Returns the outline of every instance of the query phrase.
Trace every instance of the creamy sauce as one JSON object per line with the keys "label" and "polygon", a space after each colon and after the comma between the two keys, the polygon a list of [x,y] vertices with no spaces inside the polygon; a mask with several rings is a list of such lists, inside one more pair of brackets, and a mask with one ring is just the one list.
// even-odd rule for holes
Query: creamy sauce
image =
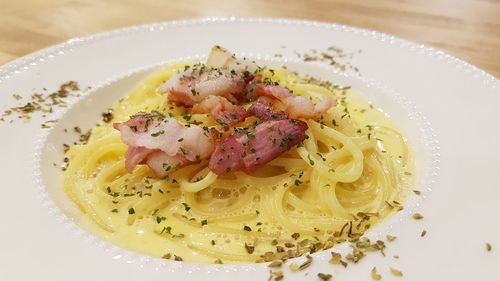
{"label": "creamy sauce", "polygon": [[[248,256],[248,251],[245,247],[245,243],[255,244],[255,252],[275,251],[276,247],[271,243],[273,239],[280,238],[266,233],[279,232],[281,228],[280,224],[267,220],[258,215],[235,223],[228,223],[226,227],[233,227],[240,230],[246,225],[252,228],[252,232],[260,228],[263,232],[256,243],[247,237],[244,232],[240,231],[236,234],[213,234],[218,231],[209,218],[206,226],[201,226],[201,217],[195,214],[191,215],[197,220],[189,222],[189,219],[174,217],[172,213],[191,217],[187,211],[178,204],[173,204],[161,213],[166,217],[166,222],[171,228],[171,235],[166,235],[165,229],[161,235],[163,228],[151,217],[137,219],[130,225],[116,220],[123,220],[120,216],[111,216],[107,218],[110,224],[117,226],[113,232],[109,232],[94,224],[94,230],[113,243],[124,247],[130,250],[157,257],[161,257],[170,254],[174,260],[174,254],[186,261],[213,263],[215,258],[195,250],[199,247],[213,249],[243,257]],[[373,132],[373,138],[381,138],[380,146],[400,162],[407,162],[406,167],[401,169],[401,190],[397,200],[403,200],[413,180],[413,164],[411,153],[406,151],[399,138],[395,137],[388,137],[393,133],[384,131]],[[352,120],[359,124],[366,125],[383,126],[399,132],[393,121],[378,109],[372,108],[368,102],[350,93],[346,98]],[[248,190],[242,190],[236,191],[218,187],[203,195],[219,200],[229,200],[236,195],[243,197]],[[255,194],[251,200],[258,203],[263,195]],[[280,237],[289,240],[291,232],[286,232]],[[174,202],[185,202],[184,195]],[[233,260],[228,262],[249,262],[244,260]],[[301,238],[313,236],[306,234],[301,234]],[[225,261],[224,257],[220,258]]]}

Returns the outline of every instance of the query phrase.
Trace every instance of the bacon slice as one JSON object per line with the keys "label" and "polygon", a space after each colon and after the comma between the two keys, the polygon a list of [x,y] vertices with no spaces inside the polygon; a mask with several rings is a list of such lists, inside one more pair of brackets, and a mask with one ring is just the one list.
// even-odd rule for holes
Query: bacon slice
{"label": "bacon slice", "polygon": [[273,120],[277,120],[286,119],[289,117],[282,111],[277,110],[273,107],[272,100],[264,97],[261,97],[256,101],[252,104],[248,110],[249,114],[255,116],[264,121]]}
{"label": "bacon slice", "polygon": [[326,112],[332,107],[336,105],[336,100],[332,98],[326,98],[315,105],[307,98],[300,96],[294,95],[287,89],[277,85],[272,85],[258,84],[256,90],[257,95],[276,99],[282,103],[285,107],[284,111],[290,118],[307,118],[316,119]]}
{"label": "bacon slice", "polygon": [[164,93],[169,92],[168,100],[176,104],[190,107],[201,102],[209,96],[220,96],[224,97],[233,103],[237,103],[240,98],[245,95],[246,81],[244,74],[233,70],[213,68],[208,67],[204,65],[196,65],[189,68],[172,77],[160,87],[160,92]]}
{"label": "bacon slice", "polygon": [[254,130],[244,133],[240,132],[224,138],[218,143],[209,161],[209,168],[218,175],[241,170],[248,172],[253,172],[304,140],[306,131],[308,127],[305,122],[298,120],[283,119],[266,121],[258,125]]}
{"label": "bacon slice", "polygon": [[141,113],[134,116],[129,120],[123,123],[115,123],[114,128],[120,131],[122,141],[129,146],[127,150],[125,164],[127,171],[131,172],[137,164],[146,164],[159,176],[164,176],[168,173],[180,167],[200,161],[200,160],[209,158],[214,148],[214,146],[211,136],[199,126],[192,125],[185,127],[180,124],[173,118],[163,119],[163,115],[156,113]]}
{"label": "bacon slice", "polygon": [[125,166],[126,170],[130,173],[132,173],[136,165],[143,164],[145,163],[145,161],[149,154],[150,154],[155,151],[144,147],[129,146],[127,149],[125,156]]}
{"label": "bacon slice", "polygon": [[211,117],[219,123],[228,126],[236,124],[243,121],[249,114],[243,107],[234,105],[225,98],[218,96],[209,96],[200,103],[195,105],[191,111],[191,113],[210,113]]}

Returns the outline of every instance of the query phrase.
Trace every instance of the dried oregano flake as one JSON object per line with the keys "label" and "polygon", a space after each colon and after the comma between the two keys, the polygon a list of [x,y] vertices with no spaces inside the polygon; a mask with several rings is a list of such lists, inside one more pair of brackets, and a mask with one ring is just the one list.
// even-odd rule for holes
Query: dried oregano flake
{"label": "dried oregano flake", "polygon": [[424,218],[420,213],[416,213],[412,215],[412,218],[416,220],[420,220]]}
{"label": "dried oregano flake", "polygon": [[396,236],[388,235],[386,236],[387,240],[387,241],[391,242],[397,239],[397,237]]}
{"label": "dried oregano flake", "polygon": [[382,279],[382,276],[381,275],[377,273],[377,271],[376,267],[373,267],[371,271],[371,278],[376,281],[378,281]]}
{"label": "dried oregano flake", "polygon": [[331,274],[319,273],[317,274],[318,278],[319,278],[324,281],[327,281],[331,279],[332,277],[332,275]]}
{"label": "dried oregano flake", "polygon": [[398,277],[402,277],[403,275],[404,274],[400,271],[392,267],[390,267],[391,272],[394,276]]}

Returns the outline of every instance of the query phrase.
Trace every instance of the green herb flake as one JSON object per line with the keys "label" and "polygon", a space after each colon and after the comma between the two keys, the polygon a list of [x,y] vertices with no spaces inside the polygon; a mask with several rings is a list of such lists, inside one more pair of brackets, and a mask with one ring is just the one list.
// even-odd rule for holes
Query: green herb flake
{"label": "green herb flake", "polygon": [[314,166],[315,163],[311,158],[309,154],[308,155],[309,164],[312,166]]}
{"label": "green herb flake", "polygon": [[188,154],[187,150],[182,147],[179,148],[181,152],[183,155],[187,155]]}
{"label": "green herb flake", "polygon": [[168,227],[163,227],[162,232],[161,230],[160,234],[166,233],[171,234],[172,227],[170,226],[166,226]]}
{"label": "green herb flake", "polygon": [[131,215],[135,214],[135,212],[134,208],[129,208],[128,213]]}
{"label": "green herb flake", "polygon": [[186,212],[187,212],[192,208],[186,203],[182,203],[182,205],[183,205]]}
{"label": "green herb flake", "polygon": [[152,137],[157,137],[163,134],[164,134],[164,130],[161,130],[157,132],[151,134]]}

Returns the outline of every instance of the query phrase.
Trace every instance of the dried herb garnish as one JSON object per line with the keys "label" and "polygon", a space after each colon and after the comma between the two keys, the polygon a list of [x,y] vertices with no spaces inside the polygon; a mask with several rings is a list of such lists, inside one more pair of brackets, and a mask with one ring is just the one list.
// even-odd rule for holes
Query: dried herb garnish
{"label": "dried herb garnish", "polygon": [[416,213],[412,215],[412,218],[416,220],[420,220],[424,218],[421,214],[417,213]]}
{"label": "dried herb garnish", "polygon": [[[49,94],[39,93],[33,93],[30,97],[28,102],[11,108],[4,111],[0,118],[0,122],[5,121],[7,117],[16,114],[18,119],[21,119],[27,121],[31,119],[32,115],[36,112],[42,113],[41,117],[48,117],[55,107],[60,108],[67,107],[66,99],[69,97],[78,97],[80,88],[77,82],[73,81],[69,81],[59,86],[58,90]],[[16,101],[22,100],[21,95],[14,94],[13,97]],[[50,128],[50,127],[47,121],[40,126],[43,128]],[[12,118],[9,122],[13,122]]]}
{"label": "dried herb garnish", "polygon": [[486,245],[486,249],[489,253],[492,249],[492,245],[491,244],[487,242]]}
{"label": "dried herb garnish", "polygon": [[271,262],[268,266],[269,267],[275,268],[280,267],[282,266],[283,262],[280,260],[275,260]]}
{"label": "dried herb garnish", "polygon": [[332,257],[331,258],[329,261],[330,264],[340,264],[341,260],[341,254],[335,252],[331,252]]}
{"label": "dried herb garnish", "polygon": [[282,271],[272,271],[271,269],[270,273],[270,277],[269,275],[268,281],[278,281],[283,279],[284,277],[284,275]]}
{"label": "dried herb garnish", "polygon": [[378,281],[382,279],[382,276],[381,275],[377,273],[377,271],[376,267],[373,267],[371,271],[371,278],[376,281]]}
{"label": "dried herb garnish", "polygon": [[325,51],[319,51],[315,49],[311,49],[307,52],[302,54],[294,50],[295,55],[301,59],[306,62],[321,62],[326,63],[334,67],[338,70],[342,71],[351,70],[355,72],[359,72],[359,69],[351,64],[347,60],[353,57],[354,53],[346,53],[340,48],[333,46],[329,46]]}
{"label": "dried herb garnish", "polygon": [[317,274],[318,278],[319,278],[324,281],[327,281],[331,279],[332,277],[332,275],[330,274],[319,273]]}
{"label": "dried herb garnish", "polygon": [[388,235],[386,236],[387,240],[387,241],[391,242],[397,239],[397,237],[396,236]]}
{"label": "dried herb garnish", "polygon": [[192,208],[186,203],[181,203],[184,207],[185,211],[187,212]]}
{"label": "dried herb garnish", "polygon": [[295,264],[294,263],[290,264],[290,270],[296,272],[296,271],[300,271],[305,269],[311,265],[313,260],[313,258],[309,255],[306,256],[306,261],[299,265]]}
{"label": "dried herb garnish", "polygon": [[393,275],[397,277],[402,277],[403,275],[404,274],[400,271],[392,267],[390,267],[390,270]]}
{"label": "dried herb garnish", "polygon": [[255,247],[256,246],[252,245],[245,243],[245,247],[246,251],[248,254],[252,254],[254,251],[255,249]]}
{"label": "dried herb garnish", "polygon": [[420,236],[423,237],[426,235],[427,232],[428,231],[424,230],[422,231]]}
{"label": "dried herb garnish", "polygon": [[101,114],[102,118],[102,121],[106,123],[108,123],[112,121],[113,117],[112,109],[108,109],[107,112],[105,112]]}

